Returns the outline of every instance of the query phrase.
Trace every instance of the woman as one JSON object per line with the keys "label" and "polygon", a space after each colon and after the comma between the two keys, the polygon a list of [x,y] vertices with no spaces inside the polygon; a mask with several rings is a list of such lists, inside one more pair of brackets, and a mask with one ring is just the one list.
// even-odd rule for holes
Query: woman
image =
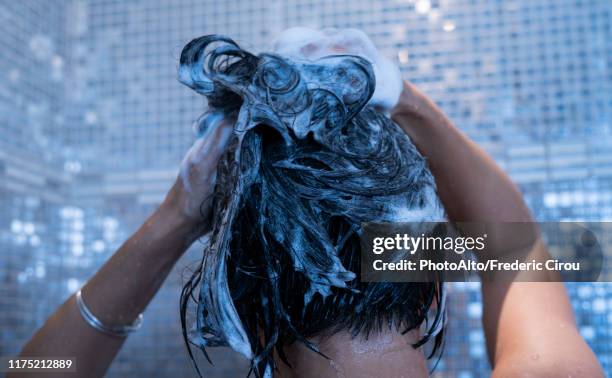
{"label": "woman", "polygon": [[[419,334],[418,324],[404,324],[410,332],[402,333],[398,327],[371,329],[367,337],[346,327],[330,331],[302,332],[312,324],[301,324],[299,330],[308,340],[285,339],[279,346],[279,335],[286,335],[275,326],[281,320],[265,320],[265,310],[274,307],[265,295],[253,303],[241,302],[234,294],[244,288],[232,286],[232,277],[240,283],[249,276],[238,275],[245,266],[221,254],[232,246],[232,224],[246,225],[251,219],[243,219],[233,204],[234,196],[245,195],[247,203],[261,205],[261,195],[238,193],[237,188],[250,187],[262,173],[250,174],[249,169],[278,152],[279,147],[251,158],[248,165],[241,166],[237,154],[255,150],[275,135],[261,134],[248,139],[243,115],[236,110],[258,94],[252,94],[253,88],[241,81],[264,63],[274,67],[261,79],[277,81],[286,68],[283,61],[247,55],[231,43],[220,54],[239,56],[244,65],[227,64],[221,80],[233,75],[239,80],[225,82],[222,91],[190,65],[201,58],[197,40],[187,46],[181,59],[183,82],[207,95],[212,106],[224,110],[204,118],[204,132],[189,152],[182,167],[182,174],[176,181],[162,204],[143,225],[78,293],[67,300],[24,347],[21,357],[76,356],[79,376],[103,376],[121,346],[129,327],[144,309],[180,256],[197,237],[212,230],[212,249],[207,249],[202,267],[187,285],[183,293],[184,312],[198,282],[207,289],[200,291],[197,329],[192,342],[201,347],[226,343],[250,358],[257,375],[274,373],[281,377],[336,376],[376,377],[427,376],[425,357],[420,346],[424,335]],[[525,374],[540,377],[564,375],[598,377],[603,375],[595,357],[578,333],[563,283],[529,283],[489,280],[482,283],[484,328],[493,375],[501,377]],[[450,221],[497,222],[530,222],[532,218],[516,187],[485,153],[453,126],[436,105],[406,81],[399,101],[391,115],[426,159],[434,177],[439,197]],[[334,273],[333,278],[308,277],[313,292],[307,291],[301,306],[288,315],[293,320],[306,310],[314,295],[338,294],[320,283],[341,288],[354,277],[333,259],[329,263]],[[324,144],[326,137],[295,128],[290,134],[307,143],[310,137]],[[334,94],[349,112],[355,100],[343,89],[342,95]],[[245,311],[262,316],[263,320],[245,325]],[[546,258],[546,250],[538,244],[532,253],[534,258]],[[302,97],[295,97],[281,103],[290,105],[293,112]],[[349,79],[342,88],[355,84],[362,91],[374,91],[360,87],[362,81]],[[412,319],[421,323],[425,315],[421,312],[415,318],[400,318],[400,323]],[[268,98],[269,91],[264,91],[266,101],[277,103],[276,97]],[[219,193],[224,188],[234,188],[230,194]],[[304,66],[302,72],[321,72]],[[326,115],[329,122],[335,115],[331,110]],[[355,112],[361,111],[366,103],[362,101]],[[514,237],[501,233],[501,240]],[[432,285],[434,296],[440,292]],[[428,180],[425,172],[420,182]],[[240,142],[249,147],[241,150]],[[255,222],[264,228],[266,222]],[[228,108],[228,101],[237,106]]]}

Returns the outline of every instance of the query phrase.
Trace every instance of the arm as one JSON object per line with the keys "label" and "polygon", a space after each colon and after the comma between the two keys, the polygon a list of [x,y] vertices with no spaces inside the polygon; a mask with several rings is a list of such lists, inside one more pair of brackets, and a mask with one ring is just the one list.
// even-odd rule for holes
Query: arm
{"label": "arm", "polygon": [[[86,284],[82,289],[83,300],[94,315],[106,325],[129,325],[144,310],[159,288],[175,263],[206,225],[210,206],[209,199],[212,193],[217,163],[225,148],[232,127],[222,122],[213,123],[205,134],[195,142],[183,163],[181,175],[176,181],[163,203]],[[24,347],[20,357],[42,357],[49,356],[76,357],[77,376],[103,376],[125,339],[107,335],[96,330],[84,321],[75,302],[75,297],[71,296],[47,321]]]}
{"label": "arm", "polygon": [[[581,337],[575,324],[570,303],[562,282],[509,282],[505,280],[491,280],[482,282],[483,310],[483,322],[489,356],[493,366],[493,376],[506,377],[528,372],[538,376],[556,376],[560,374],[595,377],[604,376],[594,355]],[[399,102],[392,114],[392,118],[411,138],[417,147],[427,159],[438,188],[438,193],[451,221],[494,222],[531,222],[533,219],[518,189],[507,176],[484,151],[453,126],[439,108],[413,85],[406,82]],[[531,254],[539,259],[547,255],[545,248],[539,243]],[[499,240],[512,239],[516,235],[504,235],[503,230],[499,230]]]}

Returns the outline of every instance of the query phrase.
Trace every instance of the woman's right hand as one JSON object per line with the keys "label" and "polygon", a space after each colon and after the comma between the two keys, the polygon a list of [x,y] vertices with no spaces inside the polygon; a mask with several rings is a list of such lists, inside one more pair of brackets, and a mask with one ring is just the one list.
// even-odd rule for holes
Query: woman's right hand
{"label": "woman's right hand", "polygon": [[403,80],[403,89],[397,104],[392,110],[391,115],[392,119],[402,126],[408,124],[417,124],[424,125],[436,123],[443,123],[450,124],[450,122],[441,109],[429,98],[413,84],[406,80]]}

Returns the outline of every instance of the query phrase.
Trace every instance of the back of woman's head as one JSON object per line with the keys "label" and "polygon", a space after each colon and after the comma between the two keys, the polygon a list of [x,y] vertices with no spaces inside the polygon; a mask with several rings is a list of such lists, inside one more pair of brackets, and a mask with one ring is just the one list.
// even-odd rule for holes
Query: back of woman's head
{"label": "back of woman's head", "polygon": [[[211,35],[192,40],[182,51],[179,74],[181,82],[207,97],[211,110],[201,118],[200,127],[205,129],[211,116],[220,115],[236,121],[229,148],[219,164],[213,206],[213,227],[201,264],[182,290],[181,311],[185,338],[203,350],[207,346],[229,346],[251,360],[255,375],[263,375],[275,366],[274,353],[284,360],[283,347],[297,341],[317,350],[307,339],[318,334],[345,330],[365,336],[384,327],[393,327],[401,331],[413,329],[422,325],[433,303],[438,313],[421,343],[436,335],[436,347],[440,341],[439,324],[441,317],[441,283],[363,283],[357,275],[360,265],[360,236],[363,222],[390,222],[440,220],[443,215],[435,190],[435,185],[424,159],[401,129],[384,114],[368,104],[376,85],[371,63],[357,56],[343,55],[331,56],[312,61],[296,61],[274,54],[252,55],[226,37]],[[189,334],[185,330],[187,313],[191,300],[197,303],[195,324]]]}

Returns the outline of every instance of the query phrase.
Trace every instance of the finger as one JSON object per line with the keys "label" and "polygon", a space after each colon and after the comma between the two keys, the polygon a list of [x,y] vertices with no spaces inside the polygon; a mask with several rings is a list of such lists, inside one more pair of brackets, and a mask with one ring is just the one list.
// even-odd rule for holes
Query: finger
{"label": "finger", "polygon": [[210,134],[214,130],[216,125],[223,121],[224,115],[222,111],[209,110],[204,114],[195,122],[193,127],[195,134],[196,138],[200,138]]}
{"label": "finger", "polygon": [[229,123],[227,119],[223,119],[225,120],[219,124],[215,132],[214,139],[213,147],[215,148],[215,152],[219,154],[223,154],[226,150],[230,139],[233,133],[234,129],[233,124]]}
{"label": "finger", "polygon": [[208,155],[212,158],[218,159],[226,150],[233,131],[233,125],[229,123],[226,119],[224,119],[214,124],[208,134],[203,137],[204,142],[198,150],[198,157],[204,157],[204,155]]}

